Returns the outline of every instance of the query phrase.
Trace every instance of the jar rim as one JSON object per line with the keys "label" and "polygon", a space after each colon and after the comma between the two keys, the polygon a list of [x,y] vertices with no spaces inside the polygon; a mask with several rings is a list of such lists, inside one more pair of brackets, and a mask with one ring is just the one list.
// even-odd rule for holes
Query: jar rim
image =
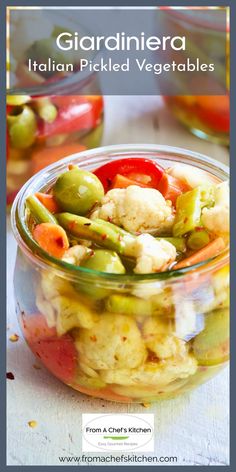
{"label": "jar rim", "polygon": [[[115,159],[122,158],[122,154],[126,157],[132,154],[143,153],[153,155],[157,154],[156,158],[173,160],[180,163],[179,158],[192,158],[190,165],[198,163],[198,167],[204,167],[210,169],[214,168],[217,175],[220,180],[226,180],[229,176],[229,167],[222,163],[202,154],[189,150],[177,147],[163,145],[137,144],[139,145],[128,144],[105,146],[74,154],[58,161],[43,169],[26,182],[17,195],[14,200],[11,212],[11,223],[14,236],[20,248],[31,261],[44,269],[52,268],[57,274],[75,281],[80,278],[88,282],[95,278],[100,284],[117,284],[141,282],[170,282],[178,281],[187,275],[192,274],[203,274],[221,267],[228,263],[229,257],[229,249],[228,247],[218,255],[197,264],[181,269],[149,274],[116,274],[106,273],[78,266],[73,266],[68,263],[50,256],[48,253],[38,246],[31,236],[24,218],[24,208],[26,197],[48,185],[53,183],[56,177],[61,171],[66,170],[67,166],[73,162],[80,163],[81,166],[91,164],[92,166],[97,157],[102,165],[108,156]],[[225,178],[221,178],[223,173]],[[150,155],[145,157],[152,158]]]}

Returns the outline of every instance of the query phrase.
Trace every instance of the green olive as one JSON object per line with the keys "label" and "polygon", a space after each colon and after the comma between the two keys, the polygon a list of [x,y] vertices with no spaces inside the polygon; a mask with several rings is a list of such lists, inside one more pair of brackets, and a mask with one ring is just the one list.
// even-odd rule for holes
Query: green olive
{"label": "green olive", "polygon": [[84,215],[88,213],[96,203],[100,201],[104,195],[104,191],[103,186],[99,179],[92,173],[78,168],[73,168],[59,176],[53,188],[53,194],[60,208],[64,211],[79,215]]}
{"label": "green olive", "polygon": [[83,262],[82,266],[86,268],[103,272],[117,274],[125,274],[125,268],[122,263],[120,258],[116,252],[109,250],[97,249],[93,251],[91,256]]}
{"label": "green olive", "polygon": [[7,118],[11,143],[14,148],[21,149],[25,149],[31,146],[34,142],[36,137],[37,129],[37,123],[35,115],[31,108],[27,106],[24,106],[21,112],[17,115],[9,115]]}
{"label": "green olive", "polygon": [[[119,257],[116,252],[109,250],[97,249],[93,251],[92,255],[81,264],[81,266],[91,270],[95,270],[108,273],[119,274],[123,274],[126,272],[124,267]],[[81,286],[80,290],[87,295],[92,299],[97,301],[105,298],[110,295],[110,290],[99,285],[97,281],[96,286],[88,284]]]}

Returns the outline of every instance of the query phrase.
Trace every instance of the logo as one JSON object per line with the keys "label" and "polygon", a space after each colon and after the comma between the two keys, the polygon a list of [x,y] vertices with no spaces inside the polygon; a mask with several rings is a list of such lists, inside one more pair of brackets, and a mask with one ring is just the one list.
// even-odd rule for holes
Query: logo
{"label": "logo", "polygon": [[131,451],[152,452],[154,451],[154,414],[106,414],[102,415],[98,414],[82,414],[82,449],[84,452],[111,451],[117,451],[127,452]]}

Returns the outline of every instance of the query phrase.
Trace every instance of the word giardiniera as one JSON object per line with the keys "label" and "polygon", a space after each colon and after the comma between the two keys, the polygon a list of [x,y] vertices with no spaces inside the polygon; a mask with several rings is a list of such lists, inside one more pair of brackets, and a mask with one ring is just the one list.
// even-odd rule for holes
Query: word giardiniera
{"label": "word giardiniera", "polygon": [[148,36],[142,31],[139,36],[135,35],[130,36],[123,32],[119,32],[114,35],[106,36],[79,36],[78,32],[72,33],[64,31],[57,36],[56,43],[58,48],[64,51],[74,50],[76,51],[80,50],[89,51],[98,51],[105,48],[110,51],[128,51],[132,50],[141,51],[147,50],[155,51],[160,49],[164,51],[170,49],[176,50],[177,51],[186,49],[186,40],[185,36],[164,36],[160,37],[156,36]]}

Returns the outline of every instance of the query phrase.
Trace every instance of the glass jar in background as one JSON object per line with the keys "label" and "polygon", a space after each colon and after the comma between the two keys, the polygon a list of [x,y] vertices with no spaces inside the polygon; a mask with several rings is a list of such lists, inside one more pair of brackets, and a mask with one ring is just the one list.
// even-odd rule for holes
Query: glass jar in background
{"label": "glass jar in background", "polygon": [[[194,95],[165,96],[165,100],[176,118],[194,134],[199,137],[220,144],[229,146],[230,116],[229,81],[230,68],[229,21],[227,18],[226,45],[225,42],[225,31],[222,30],[222,25],[214,24],[209,14],[206,18],[206,13],[203,13],[201,24],[194,14],[192,7],[190,10],[177,10],[171,9],[171,15],[163,15],[164,22],[172,22],[168,26],[173,31],[173,35],[188,36],[189,31],[194,42],[189,45],[190,57],[191,59],[191,49],[194,56],[200,58],[202,62],[209,63],[209,58],[216,56],[215,60],[219,73],[219,84],[214,84],[214,89],[219,89],[219,95]],[[222,84],[225,79],[226,74],[226,81],[227,93],[222,96],[220,79],[222,76]],[[225,71],[225,46],[226,48],[226,73]],[[186,91],[186,84],[183,85]],[[204,43],[201,42],[204,37]]]}
{"label": "glass jar in background", "polygon": [[121,275],[109,274],[69,264],[51,257],[37,246],[29,234],[25,203],[26,197],[40,190],[46,192],[53,185],[58,175],[65,171],[69,164],[79,164],[82,169],[91,170],[112,160],[135,157],[155,159],[165,168],[177,162],[186,163],[209,172],[216,182],[228,179],[228,168],[220,163],[190,151],[164,146],[139,145],[102,147],[76,155],[52,166],[36,176],[19,192],[12,209],[12,221],[14,234],[18,244],[18,250],[14,278],[15,296],[18,318],[25,338],[33,353],[39,358],[52,374],[74,389],[91,396],[119,402],[153,402],[160,399],[171,398],[195,388],[215,375],[226,365],[229,355],[229,266],[228,249],[211,259],[185,269],[152,274],[140,275],[129,273]]}
{"label": "glass jar in background", "polygon": [[11,204],[16,194],[26,180],[43,168],[64,157],[99,145],[102,137],[103,119],[103,96],[69,95],[46,95],[42,97],[22,95],[8,96],[7,113],[7,138],[8,142],[7,151],[7,203]]}
{"label": "glass jar in background", "polygon": [[[19,12],[19,17],[15,14],[11,22],[11,52],[8,40],[7,53],[7,67],[8,71],[7,80],[8,87],[7,98],[7,203],[11,204],[16,194],[23,184],[33,175],[46,166],[68,155],[98,146],[101,142],[103,127],[103,100],[97,73],[80,71],[80,55],[78,51],[72,51],[66,54],[55,46],[55,39],[66,24],[69,31],[73,31],[79,26],[63,15],[46,15],[42,16],[42,35],[39,30],[34,31],[31,25],[33,21],[39,21],[40,12],[30,12],[23,14]],[[73,72],[57,71],[29,71],[28,64],[29,59],[39,64],[48,62],[48,58],[56,64],[65,64],[69,62],[73,64]],[[30,29],[26,36],[30,43],[26,45],[24,40],[18,45],[22,38],[23,32],[29,25]]]}

